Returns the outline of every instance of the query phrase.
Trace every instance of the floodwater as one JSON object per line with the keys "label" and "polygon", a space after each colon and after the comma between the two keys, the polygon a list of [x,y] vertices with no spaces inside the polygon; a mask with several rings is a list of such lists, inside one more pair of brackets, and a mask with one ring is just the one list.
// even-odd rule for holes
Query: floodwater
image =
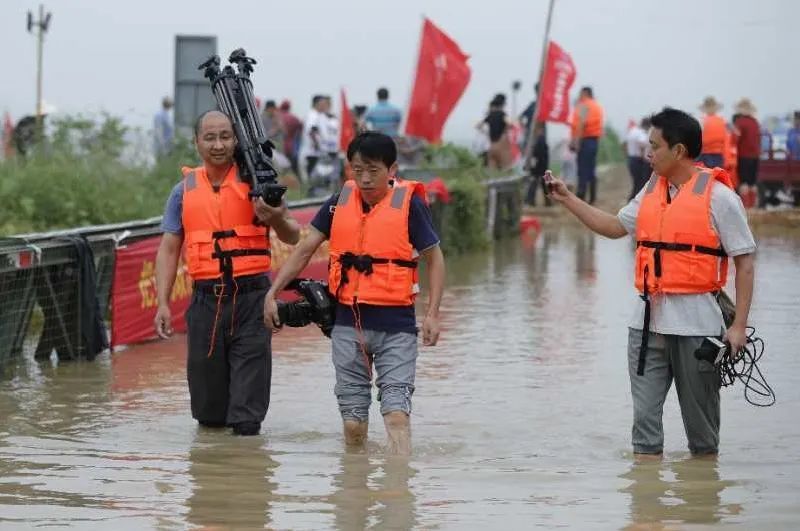
{"label": "floodwater", "polygon": [[275,339],[272,403],[263,436],[247,439],[198,428],[190,417],[185,379],[183,338],[135,347],[88,363],[19,363],[0,384],[0,529],[70,526],[82,529],[410,529],[698,529],[725,527],[744,529],[798,529],[800,525],[800,363],[797,349],[800,237],[761,237],[752,321],[768,345],[762,367],[779,398],[772,408],[756,408],[745,402],[741,385],[723,389],[722,451],[718,461],[693,460],[688,454],[674,390],[665,404],[666,454],[663,462],[635,464],[629,450],[631,412],[626,359],[626,324],[633,300],[630,242],[604,240],[570,227],[549,230],[535,241],[506,241],[487,252],[450,260],[440,346],[421,350],[412,422],[414,449],[411,459],[383,456],[384,432],[377,408],[373,408],[368,451],[358,455],[344,452],[327,341],[316,329],[281,332]]}

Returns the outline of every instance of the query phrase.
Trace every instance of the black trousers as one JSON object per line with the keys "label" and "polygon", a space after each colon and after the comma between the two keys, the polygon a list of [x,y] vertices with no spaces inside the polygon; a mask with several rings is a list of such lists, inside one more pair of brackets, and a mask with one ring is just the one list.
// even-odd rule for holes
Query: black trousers
{"label": "black trousers", "polygon": [[[268,288],[266,286],[248,290],[240,290],[236,295],[234,305],[233,290],[226,287],[226,295],[222,297],[217,317],[217,298],[214,294],[195,288],[190,306],[186,313],[188,348],[187,375],[191,401],[191,411],[194,418],[203,423],[232,425],[244,422],[262,422],[266,415],[269,403],[270,393],[272,360],[271,355],[271,331],[263,324],[263,301]],[[212,335],[215,344],[211,350]]]}
{"label": "black trousers", "polygon": [[629,202],[641,190],[648,181],[650,177],[650,166],[643,157],[633,157],[629,156],[627,164],[632,180],[632,188],[628,198]]}

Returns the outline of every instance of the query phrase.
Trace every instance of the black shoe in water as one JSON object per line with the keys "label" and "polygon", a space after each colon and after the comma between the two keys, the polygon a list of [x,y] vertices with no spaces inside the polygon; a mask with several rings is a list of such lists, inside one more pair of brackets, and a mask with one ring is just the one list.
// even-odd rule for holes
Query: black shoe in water
{"label": "black shoe in water", "polygon": [[198,420],[199,425],[206,428],[215,429],[223,428],[227,427],[227,426],[226,422],[204,421],[200,420],[199,422]]}
{"label": "black shoe in water", "polygon": [[247,436],[258,435],[260,431],[261,424],[257,422],[243,422],[241,423],[237,423],[232,426],[233,430],[233,434],[238,435]]}

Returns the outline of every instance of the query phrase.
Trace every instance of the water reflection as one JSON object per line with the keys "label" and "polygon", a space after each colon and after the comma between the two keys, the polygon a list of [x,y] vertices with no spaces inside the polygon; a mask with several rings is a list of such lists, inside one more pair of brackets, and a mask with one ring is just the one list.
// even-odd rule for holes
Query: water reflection
{"label": "water reflection", "polygon": [[189,476],[192,483],[192,492],[187,502],[189,523],[202,529],[217,528],[252,529],[269,527],[271,523],[270,507],[276,485],[272,480],[277,464],[263,446],[265,441],[260,437],[247,437],[233,438],[223,430],[210,430],[200,427],[189,454]]}
{"label": "water reflection", "polygon": [[591,282],[595,282],[596,276],[595,247],[596,237],[588,231],[575,237],[575,270],[577,279]]}
{"label": "water reflection", "polygon": [[741,509],[739,503],[723,504],[721,494],[728,487],[735,485],[734,481],[720,479],[717,460],[697,458],[665,462],[647,462],[633,463],[628,471],[619,477],[633,481],[630,485],[620,490],[630,496],[630,523],[625,530],[646,529],[662,529],[665,525],[677,523],[696,524],[715,524],[721,522],[723,516],[740,513]]}
{"label": "water reflection", "polygon": [[339,470],[333,475],[333,485],[335,490],[327,499],[334,506],[335,528],[340,530],[385,529],[411,529],[417,525],[417,519],[414,494],[409,488],[409,482],[417,472],[410,465],[408,459],[400,456],[372,457],[364,453],[345,453],[341,456]]}

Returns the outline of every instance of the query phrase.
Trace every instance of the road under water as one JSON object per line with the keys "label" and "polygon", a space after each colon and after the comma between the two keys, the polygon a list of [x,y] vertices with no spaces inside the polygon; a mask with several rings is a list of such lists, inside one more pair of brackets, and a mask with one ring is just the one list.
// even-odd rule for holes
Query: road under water
{"label": "road under water", "polygon": [[700,529],[721,524],[747,529],[796,529],[800,524],[800,364],[797,349],[800,237],[759,237],[756,290],[751,319],[768,346],[761,366],[779,397],[776,406],[758,409],[744,402],[741,385],[723,389],[721,453],[717,462],[690,459],[673,390],[665,407],[666,448],[663,462],[634,464],[629,448],[631,412],[626,359],[626,325],[633,303],[630,242],[602,240],[578,229],[565,227],[546,231],[535,241],[503,241],[488,252],[449,259],[441,343],[420,353],[412,422],[414,451],[410,459],[384,456],[384,431],[377,407],[373,407],[367,453],[344,452],[327,340],[314,328],[281,332],[275,337],[272,402],[262,436],[238,439],[225,432],[202,430],[190,419],[184,365],[184,337],[142,345],[91,362],[55,364],[21,360],[0,383],[0,529],[60,526],[94,529],[274,528],[279,529],[485,529],[493,525],[505,528],[638,529]]}

